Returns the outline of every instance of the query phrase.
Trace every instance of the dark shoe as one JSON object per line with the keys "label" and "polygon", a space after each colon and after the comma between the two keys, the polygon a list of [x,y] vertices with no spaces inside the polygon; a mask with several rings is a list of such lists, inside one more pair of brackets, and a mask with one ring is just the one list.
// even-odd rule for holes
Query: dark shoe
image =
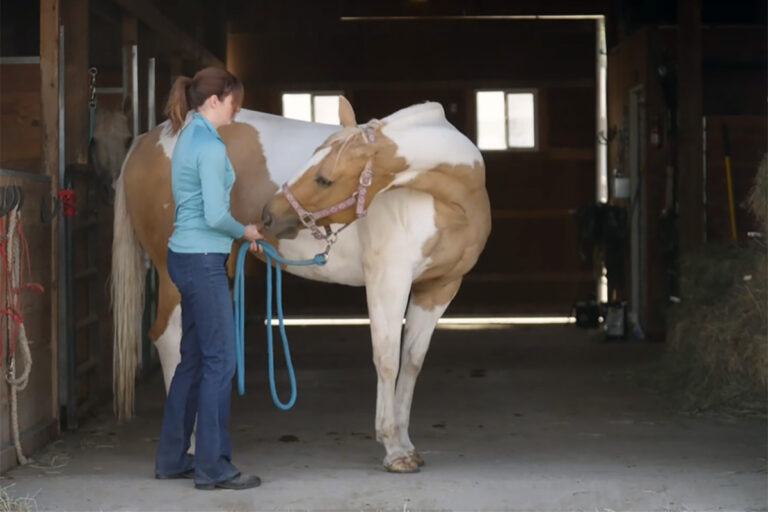
{"label": "dark shoe", "polygon": [[189,479],[194,478],[195,473],[195,469],[190,469],[179,473],[167,475],[163,475],[158,473],[155,474],[155,478],[163,480],[164,479]]}
{"label": "dark shoe", "polygon": [[257,487],[260,485],[261,481],[259,477],[255,475],[246,475],[240,474],[231,479],[219,482],[202,484],[195,484],[195,489],[206,490],[222,489],[243,490]]}

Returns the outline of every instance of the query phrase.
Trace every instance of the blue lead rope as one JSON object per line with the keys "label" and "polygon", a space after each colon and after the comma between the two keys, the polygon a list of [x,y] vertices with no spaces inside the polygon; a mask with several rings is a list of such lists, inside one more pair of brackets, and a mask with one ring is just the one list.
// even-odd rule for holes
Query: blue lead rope
{"label": "blue lead rope", "polygon": [[[295,377],[285,330],[282,303],[282,275],[281,264],[294,266],[325,265],[327,260],[326,255],[322,253],[315,255],[313,259],[301,260],[288,260],[283,258],[271,244],[260,240],[256,242],[262,246],[266,262],[266,320],[268,355],[268,372],[270,388],[273,401],[277,407],[283,410],[289,409],[294,405],[297,393]],[[249,247],[250,243],[243,243],[239,250],[236,262],[234,282],[234,316],[238,391],[240,395],[244,395],[244,333],[245,329],[244,302],[244,267],[245,257]],[[289,377],[291,390],[291,395],[288,403],[282,403],[277,394],[274,375],[274,363],[272,321],[272,260],[275,260],[276,288],[276,300],[280,334],[282,339],[284,356]]]}

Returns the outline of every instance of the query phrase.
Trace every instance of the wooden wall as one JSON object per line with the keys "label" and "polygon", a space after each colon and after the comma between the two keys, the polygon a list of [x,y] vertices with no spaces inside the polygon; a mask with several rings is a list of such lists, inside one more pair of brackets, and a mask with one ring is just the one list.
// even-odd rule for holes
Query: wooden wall
{"label": "wooden wall", "polygon": [[28,64],[0,64],[0,134],[0,168],[12,169],[34,173],[40,173],[40,143],[41,139],[40,122],[41,117],[40,106],[40,67],[38,62]]}
{"label": "wooden wall", "polygon": [[[349,23],[323,19],[311,28],[308,18],[295,19],[278,28],[275,21],[259,17],[261,32],[230,34],[227,66],[244,80],[246,86],[245,107],[281,114],[281,93],[292,91],[341,91],[352,101],[359,122],[386,116],[396,110],[426,100],[440,101],[451,123],[475,140],[475,90],[480,89],[532,88],[538,90],[539,146],[538,151],[489,151],[484,153],[493,214],[493,232],[479,263],[466,280],[450,311],[454,314],[469,313],[570,313],[572,303],[595,290],[591,259],[581,259],[573,210],[595,200],[595,36],[595,20],[563,21],[457,20]],[[302,299],[287,304],[291,311],[338,313],[356,308],[364,313],[364,294],[340,287],[333,292],[340,302],[332,306],[314,298],[327,294],[328,286],[297,281]]]}

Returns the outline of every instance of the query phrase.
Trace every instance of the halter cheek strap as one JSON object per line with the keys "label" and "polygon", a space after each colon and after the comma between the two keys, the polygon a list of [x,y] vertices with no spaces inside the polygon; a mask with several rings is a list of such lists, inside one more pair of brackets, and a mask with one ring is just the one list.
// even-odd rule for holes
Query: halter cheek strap
{"label": "halter cheek strap", "polygon": [[[331,244],[336,241],[336,235],[350,224],[346,224],[335,233],[323,233],[316,224],[318,220],[332,215],[355,205],[356,217],[360,218],[366,215],[365,203],[367,188],[371,185],[373,177],[373,157],[369,157],[359,177],[357,189],[346,199],[332,206],[315,212],[311,212],[302,207],[298,201],[288,188],[287,184],[283,184],[281,189],[289,203],[296,212],[303,225],[308,228],[316,239],[320,240],[324,239]],[[375,142],[375,134],[373,128],[366,126],[364,132],[369,143]]]}

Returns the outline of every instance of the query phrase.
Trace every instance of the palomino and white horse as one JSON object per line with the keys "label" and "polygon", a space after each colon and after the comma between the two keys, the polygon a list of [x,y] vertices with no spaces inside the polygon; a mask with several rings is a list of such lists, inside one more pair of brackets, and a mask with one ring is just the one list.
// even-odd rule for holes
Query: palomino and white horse
{"label": "palomino and white horse", "polygon": [[[301,122],[243,109],[232,124],[219,130],[237,175],[231,195],[231,213],[243,223],[263,220],[263,225],[284,258],[306,259],[326,248],[326,236],[336,239],[326,266],[290,267],[286,270],[309,279],[366,287],[374,358],[378,379],[375,427],[377,438],[387,450],[383,465],[392,472],[414,472],[424,463],[407,434],[414,386],[437,322],[456,293],[463,278],[477,260],[490,232],[490,213],[483,160],[479,150],[446,120],[440,104],[426,103],[406,108],[382,119],[358,126],[351,105],[340,97],[341,127]],[[176,138],[169,135],[166,122],[135,140],[117,180],[113,253],[113,294],[115,321],[115,400],[117,414],[123,419],[132,415],[136,347],[144,284],[141,247],[147,252],[157,268],[159,280],[158,313],[149,335],[157,347],[168,387],[178,360],[181,333],[179,296],[165,269],[167,240],[172,230],[174,208],[170,188],[170,158]],[[328,226],[339,234],[324,235],[317,225]],[[280,192],[277,185],[288,182]]]}

